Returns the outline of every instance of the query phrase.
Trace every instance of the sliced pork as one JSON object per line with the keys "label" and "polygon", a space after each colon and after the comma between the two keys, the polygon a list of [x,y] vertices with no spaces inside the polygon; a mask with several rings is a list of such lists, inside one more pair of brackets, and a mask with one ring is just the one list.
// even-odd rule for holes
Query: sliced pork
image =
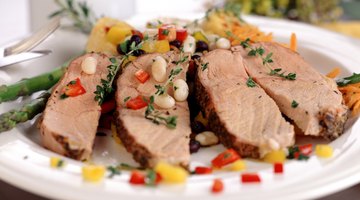
{"label": "sliced pork", "polygon": [[[54,88],[43,113],[42,119],[39,123],[41,139],[42,142],[45,147],[55,152],[75,159],[82,160],[88,159],[91,154],[96,133],[101,109],[97,102],[94,100],[95,94],[96,86],[100,84],[100,79],[106,79],[108,72],[107,66],[110,65],[109,59],[106,55],[92,53],[77,58],[70,63],[65,74],[59,82]],[[67,85],[77,79],[80,80],[81,85],[86,92],[78,96],[68,97],[64,96],[64,90]],[[95,74],[90,75],[83,72],[81,66],[84,59],[91,56],[96,59],[97,65]]]}
{"label": "sliced pork", "polygon": [[220,140],[226,147],[235,149],[241,156],[246,157],[258,158],[270,151],[277,150],[288,147],[294,144],[294,127],[285,120],[275,102],[266,94],[264,90],[257,85],[250,87],[251,83],[247,84],[248,76],[243,65],[243,61],[241,56],[236,56],[232,51],[217,49],[203,56],[199,65],[196,80],[196,97],[202,109],[208,118],[210,128],[219,136]]}
{"label": "sliced pork", "polygon": [[[265,51],[263,58],[271,52],[273,63],[269,63],[269,66],[264,66],[263,61],[259,56],[249,56],[248,53],[249,50],[239,46],[233,48],[234,52],[244,59],[244,64],[247,72],[267,93],[270,97],[274,99],[282,112],[291,119],[302,130],[305,135],[320,136],[330,139],[334,139],[340,136],[343,132],[343,128],[347,117],[348,109],[343,103],[342,96],[336,85],[335,81],[327,78],[322,75],[317,71],[298,54],[289,49],[275,43],[261,43],[252,45],[254,49],[262,47]],[[279,69],[279,74],[283,72],[285,76],[291,73],[296,73],[296,80],[289,80],[282,77],[271,75],[269,74],[270,70],[268,67],[272,69]]]}
{"label": "sliced pork", "polygon": [[117,105],[117,132],[128,152],[132,153],[134,159],[144,167],[154,167],[158,161],[162,160],[169,163],[186,167],[188,166],[190,160],[189,137],[191,132],[190,123],[190,115],[188,105],[186,101],[182,102],[176,102],[174,107],[167,109],[162,109],[155,105],[155,110],[161,112],[163,117],[173,116],[177,116],[177,123],[176,128],[171,129],[162,124],[155,124],[150,120],[145,118],[145,113],[146,107],[136,110],[131,109],[126,106],[126,99],[133,99],[139,96],[146,99],[155,94],[156,90],[155,85],[162,85],[167,81],[160,83],[155,81],[153,76],[143,84],[135,77],[135,73],[141,69],[152,75],[151,66],[156,56],[161,56],[166,59],[168,64],[166,69],[167,77],[172,69],[181,67],[182,71],[176,77],[174,81],[180,78],[186,81],[186,73],[188,65],[188,61],[178,64],[181,66],[176,66],[175,62],[180,61],[180,55],[173,52],[165,54],[156,54],[158,53],[143,55],[131,63],[124,69],[122,75],[118,78],[117,83],[116,99]]}

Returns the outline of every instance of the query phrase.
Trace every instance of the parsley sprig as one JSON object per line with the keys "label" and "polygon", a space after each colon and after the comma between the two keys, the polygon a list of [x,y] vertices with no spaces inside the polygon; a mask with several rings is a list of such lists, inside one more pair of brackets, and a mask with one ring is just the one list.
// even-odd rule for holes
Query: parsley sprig
{"label": "parsley sprig", "polygon": [[256,84],[252,78],[252,77],[249,76],[249,77],[246,82],[246,85],[251,88],[254,87],[256,87]]}
{"label": "parsley sprig", "polygon": [[113,57],[109,59],[111,63],[107,68],[108,68],[108,74],[106,79],[101,79],[101,85],[97,85],[96,87],[95,96],[94,100],[98,102],[100,106],[103,102],[105,97],[113,91],[113,89],[112,85],[117,74],[120,71],[122,63],[131,56],[134,52],[142,47],[142,43],[139,43],[137,46],[135,42],[132,42],[130,46],[130,51],[121,58],[120,62],[119,63],[117,58]]}

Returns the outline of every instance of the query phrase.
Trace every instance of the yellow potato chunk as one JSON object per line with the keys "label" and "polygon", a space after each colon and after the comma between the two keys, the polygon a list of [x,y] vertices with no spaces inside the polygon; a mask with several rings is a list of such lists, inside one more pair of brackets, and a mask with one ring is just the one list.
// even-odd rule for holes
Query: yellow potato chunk
{"label": "yellow potato chunk", "polygon": [[82,167],[82,172],[83,180],[89,182],[98,182],[102,180],[104,176],[105,172],[105,167],[100,165],[87,165]]}
{"label": "yellow potato chunk", "polygon": [[242,160],[238,160],[234,162],[233,162],[230,167],[230,170],[235,171],[242,171],[246,169],[246,163]]}
{"label": "yellow potato chunk", "polygon": [[332,157],[333,153],[333,148],[331,146],[327,145],[316,145],[315,152],[318,157],[324,158],[328,158]]}
{"label": "yellow potato chunk", "polygon": [[156,165],[155,170],[156,172],[160,174],[164,182],[169,183],[183,183],[186,181],[188,174],[188,172],[184,169],[180,167],[171,165],[164,162],[160,162]]}
{"label": "yellow potato chunk", "polygon": [[266,154],[263,160],[266,162],[271,163],[283,163],[286,159],[286,155],[284,151],[280,150],[276,150]]}
{"label": "yellow potato chunk", "polygon": [[112,44],[117,45],[124,41],[125,37],[126,37],[132,34],[131,29],[127,27],[115,26],[114,26],[110,28],[106,35],[107,40],[111,42]]}

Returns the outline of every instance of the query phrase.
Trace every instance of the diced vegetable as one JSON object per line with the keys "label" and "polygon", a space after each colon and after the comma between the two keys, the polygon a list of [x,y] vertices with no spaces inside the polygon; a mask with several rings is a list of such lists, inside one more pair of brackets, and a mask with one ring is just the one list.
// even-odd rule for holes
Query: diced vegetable
{"label": "diced vegetable", "polygon": [[119,44],[119,43],[123,42],[123,41],[126,37],[131,35],[132,34],[132,30],[131,29],[127,27],[122,27],[114,26],[109,29],[110,30],[106,33],[106,37],[108,41],[115,45]]}
{"label": "diced vegetable", "polygon": [[218,193],[223,191],[224,187],[224,185],[221,179],[214,179],[213,184],[211,190],[213,193]]}
{"label": "diced vegetable", "polygon": [[102,180],[104,176],[106,170],[104,166],[98,165],[87,165],[82,167],[82,172],[83,180],[90,182],[97,182]]}
{"label": "diced vegetable", "polygon": [[143,42],[141,49],[145,51],[147,53],[151,53],[155,52],[156,48],[155,50],[155,41],[151,40],[147,40]]}
{"label": "diced vegetable", "polygon": [[316,145],[315,152],[318,157],[324,158],[328,158],[332,157],[333,153],[333,148],[331,146],[327,145]]}
{"label": "diced vegetable", "polygon": [[194,31],[193,37],[194,37],[196,41],[202,41],[208,43],[209,43],[208,39],[207,38],[204,34],[204,33],[200,31],[196,31],[195,33]]}
{"label": "diced vegetable", "polygon": [[212,172],[212,168],[206,167],[196,167],[195,169],[195,173],[198,174],[211,174]]}
{"label": "diced vegetable", "polygon": [[162,178],[164,182],[169,183],[183,183],[186,181],[188,174],[188,172],[184,169],[180,167],[171,165],[164,162],[160,162],[156,165],[155,170],[158,174],[159,173]]}
{"label": "diced vegetable", "polygon": [[50,166],[53,168],[59,168],[63,167],[65,163],[64,162],[61,158],[57,157],[51,157],[50,160]]}
{"label": "diced vegetable", "polygon": [[183,43],[185,39],[186,39],[188,35],[187,30],[183,28],[180,28],[176,30],[176,39],[182,43]]}
{"label": "diced vegetable", "polygon": [[264,161],[270,163],[276,163],[278,162],[283,163],[286,159],[286,155],[284,151],[282,150],[277,150],[266,154],[264,158]]}
{"label": "diced vegetable", "polygon": [[135,76],[141,83],[145,83],[150,77],[149,73],[148,73],[145,71],[141,69],[139,69],[135,74]]}
{"label": "diced vegetable", "polygon": [[241,175],[241,179],[242,183],[260,183],[261,181],[261,180],[258,174],[252,174],[246,173],[248,174],[243,174]]}
{"label": "diced vegetable", "polygon": [[143,98],[142,96],[137,96],[136,98],[128,100],[126,103],[126,107],[130,109],[136,110],[139,109],[146,107],[148,104]]}
{"label": "diced vegetable", "polygon": [[165,53],[169,51],[170,51],[170,47],[169,42],[168,40],[158,40],[160,41],[155,41],[155,52],[161,53]]}
{"label": "diced vegetable", "polygon": [[282,174],[283,172],[283,163],[274,163],[274,167],[273,165],[274,169],[274,173],[277,174]]}
{"label": "diced vegetable", "polygon": [[290,49],[295,52],[297,51],[297,38],[295,33],[293,33],[291,34],[290,43]]}
{"label": "diced vegetable", "polygon": [[230,167],[230,170],[235,171],[242,171],[246,169],[246,165],[245,161],[241,160],[236,160],[238,161],[233,162]]}
{"label": "diced vegetable", "polygon": [[74,97],[86,93],[86,91],[81,84],[80,79],[78,78],[74,79],[76,80],[71,81],[63,88],[63,92],[61,96],[59,97],[63,99],[69,97]]}
{"label": "diced vegetable", "polygon": [[141,185],[145,184],[145,174],[141,173],[143,172],[136,171],[132,171],[130,176],[129,183],[137,185]]}
{"label": "diced vegetable", "polygon": [[158,40],[166,40],[171,42],[172,41],[176,39],[177,35],[176,29],[175,25],[163,25],[159,28],[158,33]]}
{"label": "diced vegetable", "polygon": [[312,153],[312,144],[307,144],[305,145],[301,145],[299,146],[299,150],[301,153],[302,154],[308,156]]}
{"label": "diced vegetable", "polygon": [[305,145],[289,147],[288,149],[289,153],[287,157],[287,158],[292,159],[303,160],[307,160],[312,152],[312,144],[307,144]]}
{"label": "diced vegetable", "polygon": [[114,99],[110,99],[110,100],[104,102],[101,106],[101,112],[102,114],[111,112],[111,111],[115,109],[116,105],[115,101]]}
{"label": "diced vegetable", "polygon": [[331,71],[326,75],[328,78],[332,78],[333,79],[337,77],[341,72],[341,69],[338,67],[334,67],[336,68],[332,69],[332,71]]}
{"label": "diced vegetable", "polygon": [[235,150],[231,149],[229,149],[221,153],[211,161],[213,166],[213,167],[220,168],[228,164],[235,162],[235,161],[240,159],[240,157]]}

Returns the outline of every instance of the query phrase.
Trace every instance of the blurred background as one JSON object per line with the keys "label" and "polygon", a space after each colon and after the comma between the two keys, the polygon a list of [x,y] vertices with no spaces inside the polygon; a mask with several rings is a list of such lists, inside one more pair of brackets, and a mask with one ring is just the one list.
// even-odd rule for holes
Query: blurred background
{"label": "blurred background", "polygon": [[[180,0],[182,1],[171,0],[76,0],[72,1],[84,2],[95,11],[95,16],[99,17],[104,15],[122,19],[126,19],[132,16],[140,14],[151,14],[155,13],[163,16],[169,13],[181,13],[185,15],[204,11],[213,6],[221,6],[226,5],[241,11],[244,14],[252,14],[272,17],[277,18],[284,18],[309,23],[346,34],[355,37],[360,38],[360,0]],[[2,28],[0,32],[0,45],[12,40],[22,37],[37,29],[48,20],[49,15],[60,8],[59,4],[67,2],[69,0],[14,0],[8,1],[2,0],[0,3],[0,25]]]}

